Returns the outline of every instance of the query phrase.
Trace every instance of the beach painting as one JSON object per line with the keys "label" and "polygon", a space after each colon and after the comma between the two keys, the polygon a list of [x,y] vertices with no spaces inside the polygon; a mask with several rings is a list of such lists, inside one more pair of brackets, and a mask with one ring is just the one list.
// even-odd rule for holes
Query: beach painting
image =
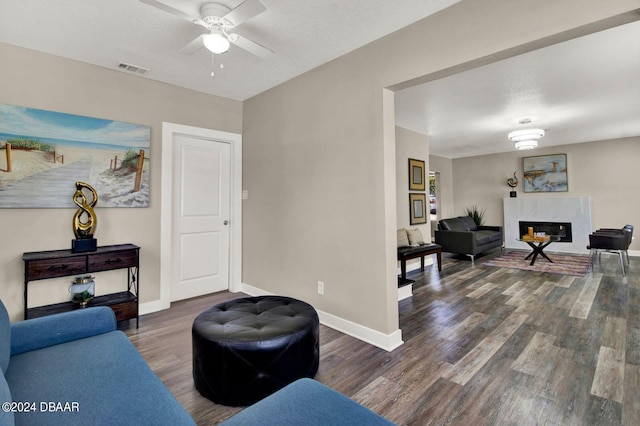
{"label": "beach painting", "polygon": [[568,192],[567,158],[566,154],[551,155],[528,157],[524,157],[523,161],[524,177],[524,192]]}
{"label": "beach painting", "polygon": [[87,183],[97,190],[99,200],[96,207],[149,207],[150,127],[136,124],[24,107],[0,104],[0,208],[75,208],[73,201],[76,180]]}

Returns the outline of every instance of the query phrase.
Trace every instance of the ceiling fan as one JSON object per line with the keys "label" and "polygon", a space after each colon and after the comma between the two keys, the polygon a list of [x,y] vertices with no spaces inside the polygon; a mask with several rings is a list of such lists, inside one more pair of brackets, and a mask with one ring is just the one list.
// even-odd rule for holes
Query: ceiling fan
{"label": "ceiling fan", "polygon": [[188,20],[193,23],[207,28],[210,32],[209,34],[202,34],[182,48],[181,53],[192,54],[204,46],[214,54],[221,54],[227,52],[231,43],[259,57],[266,59],[275,53],[255,42],[229,31],[241,24],[266,10],[265,6],[258,0],[246,0],[232,10],[221,4],[212,2],[206,3],[200,9],[201,17],[195,17],[165,4],[157,0],[140,0],[141,2]]}

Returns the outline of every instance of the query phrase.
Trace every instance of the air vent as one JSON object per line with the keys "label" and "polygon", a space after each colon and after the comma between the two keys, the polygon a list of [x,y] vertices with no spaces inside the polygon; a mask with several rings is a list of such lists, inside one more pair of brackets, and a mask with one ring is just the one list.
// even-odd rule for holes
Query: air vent
{"label": "air vent", "polygon": [[143,75],[147,74],[150,70],[149,68],[145,68],[143,67],[131,64],[121,62],[117,64],[117,68],[123,71],[125,71],[137,74]]}

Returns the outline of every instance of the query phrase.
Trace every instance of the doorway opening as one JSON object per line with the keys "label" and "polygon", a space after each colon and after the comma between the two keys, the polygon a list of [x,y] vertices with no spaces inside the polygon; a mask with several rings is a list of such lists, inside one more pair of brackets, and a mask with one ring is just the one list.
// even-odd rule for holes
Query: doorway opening
{"label": "doorway opening", "polygon": [[440,193],[440,173],[429,171],[429,204],[430,214],[429,214],[431,225],[430,227],[431,231],[431,242],[435,241],[435,229],[437,229],[437,223],[440,211],[439,207]]}

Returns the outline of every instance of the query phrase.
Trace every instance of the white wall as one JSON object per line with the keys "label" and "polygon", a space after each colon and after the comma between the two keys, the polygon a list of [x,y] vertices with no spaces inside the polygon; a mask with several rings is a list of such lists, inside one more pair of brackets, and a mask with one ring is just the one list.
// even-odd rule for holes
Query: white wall
{"label": "white wall", "polygon": [[[146,208],[100,208],[99,201],[96,210],[98,225],[95,237],[100,245],[132,243],[140,246],[140,294],[142,303],[158,300],[160,295],[160,227],[161,125],[165,121],[239,133],[242,127],[242,103],[179,88],[128,74],[0,43],[0,103],[22,106],[135,123],[151,126],[150,193],[150,206]],[[0,256],[0,295],[13,320],[22,319],[23,309],[23,252],[70,248],[73,236],[72,219],[75,209],[0,209],[3,228]],[[29,303],[33,306],[69,300],[68,289],[72,277],[30,283]],[[99,295],[114,290],[121,291],[126,288],[126,270],[96,274],[96,290]]]}

